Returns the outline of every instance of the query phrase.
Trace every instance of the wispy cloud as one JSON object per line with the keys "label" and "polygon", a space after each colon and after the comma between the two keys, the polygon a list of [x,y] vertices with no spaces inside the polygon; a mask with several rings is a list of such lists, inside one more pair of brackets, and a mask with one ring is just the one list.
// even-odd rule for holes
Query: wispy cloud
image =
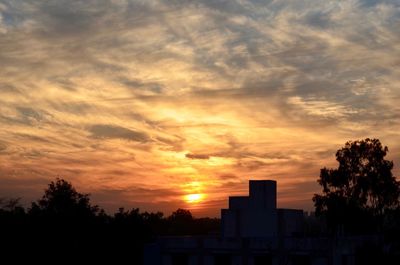
{"label": "wispy cloud", "polygon": [[277,178],[281,191],[288,190],[299,203],[292,204],[285,196],[284,204],[311,207],[310,190],[318,188],[313,185],[297,186],[293,183],[313,183],[323,166],[334,166],[334,151],[348,140],[366,137],[377,137],[390,148],[395,165],[400,164],[398,140],[400,129],[400,62],[397,55],[400,51],[400,4],[394,0],[377,1],[371,0],[333,1],[296,0],[268,1],[211,0],[191,1],[148,1],[122,0],[105,2],[101,0],[69,1],[65,0],[47,1],[0,0],[0,146],[1,178],[17,196],[32,197],[35,178],[40,185],[60,174],[92,193],[100,192],[99,200],[113,208],[119,201],[127,206],[157,207],[150,196],[144,195],[141,201],[122,192],[105,192],[125,189],[141,195],[140,187],[145,187],[156,199],[167,195],[166,190],[178,193],[169,197],[172,207],[187,206],[180,196],[188,183],[203,183],[199,191],[209,193],[203,206],[211,206],[209,213],[216,214],[225,197],[236,189],[245,191],[247,178]]}
{"label": "wispy cloud", "polygon": [[122,127],[113,125],[109,125],[97,124],[96,125],[92,125],[89,129],[93,137],[97,138],[114,139],[112,138],[129,140],[131,141],[146,142],[150,140],[150,138],[147,134]]}

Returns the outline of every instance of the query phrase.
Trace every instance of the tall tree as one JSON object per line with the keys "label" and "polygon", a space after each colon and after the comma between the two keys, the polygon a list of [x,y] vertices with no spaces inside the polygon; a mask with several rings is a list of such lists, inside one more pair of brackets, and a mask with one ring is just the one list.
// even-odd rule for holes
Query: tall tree
{"label": "tall tree", "polygon": [[39,211],[48,214],[63,217],[88,217],[93,216],[99,211],[98,206],[91,206],[90,201],[89,194],[82,194],[76,191],[72,184],[67,181],[63,179],[57,179],[55,182],[53,181],[49,184],[42,198],[32,204],[31,212],[37,212]]}
{"label": "tall tree", "polygon": [[385,159],[388,150],[387,146],[383,147],[378,139],[368,139],[347,142],[343,148],[337,151],[336,156],[339,165],[337,169],[331,169],[325,168],[321,169],[318,183],[323,187],[322,194],[315,194],[313,199],[317,215],[325,215],[329,224],[334,227],[341,225],[346,225],[351,218],[356,223],[367,216],[379,219],[388,210],[399,207],[400,184],[392,174],[393,162]]}

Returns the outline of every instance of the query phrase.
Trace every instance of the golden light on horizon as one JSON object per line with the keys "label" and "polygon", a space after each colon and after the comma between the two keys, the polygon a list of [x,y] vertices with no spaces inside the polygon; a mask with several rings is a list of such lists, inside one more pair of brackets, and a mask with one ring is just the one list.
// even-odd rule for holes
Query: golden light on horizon
{"label": "golden light on horizon", "polygon": [[186,195],[183,196],[184,201],[190,204],[195,204],[200,202],[204,200],[205,195],[202,191],[204,183],[203,183],[199,181],[192,181],[192,182],[185,184],[185,188],[184,188]]}
{"label": "golden light on horizon", "polygon": [[185,201],[189,203],[199,203],[204,198],[204,194],[189,194],[185,196]]}
{"label": "golden light on horizon", "polygon": [[[397,21],[399,17],[393,0],[374,5],[343,4],[338,1],[285,1],[281,4],[264,4],[259,1],[235,1],[235,14],[223,5],[215,5],[207,1],[182,1],[179,7],[159,1],[115,1],[91,6],[82,0],[73,5],[66,1],[37,1],[33,5],[8,0],[0,2],[0,51],[0,108],[0,197],[21,197],[24,202],[35,201],[40,190],[56,176],[61,176],[72,182],[77,189],[94,195],[93,202],[111,212],[121,208],[138,207],[146,211],[161,211],[168,215],[181,206],[193,210],[197,216],[219,216],[229,196],[247,194],[247,180],[252,179],[273,179],[278,181],[281,206],[314,210],[312,195],[320,191],[317,181],[321,167],[336,167],[335,153],[346,141],[367,138],[376,138],[389,147],[389,157],[394,163],[394,175],[400,176],[400,120],[398,103],[400,96],[400,75]],[[367,45],[362,33],[366,28],[375,45]],[[326,13],[322,24],[313,16]],[[50,7],[52,11],[65,15],[46,14]],[[128,12],[133,19],[125,19]],[[75,45],[63,45],[72,41]]]}

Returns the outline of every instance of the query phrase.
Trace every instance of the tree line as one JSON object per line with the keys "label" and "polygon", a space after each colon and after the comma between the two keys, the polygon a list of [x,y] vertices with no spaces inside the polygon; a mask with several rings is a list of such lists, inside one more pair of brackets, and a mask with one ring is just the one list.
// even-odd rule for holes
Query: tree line
{"label": "tree line", "polygon": [[194,218],[189,210],[178,209],[169,216],[164,216],[163,212],[142,212],[137,208],[126,210],[122,208],[110,215],[96,205],[91,204],[89,195],[80,193],[73,187],[71,183],[63,179],[57,179],[49,184],[42,197],[26,209],[20,205],[18,199],[0,199],[0,232],[1,241],[0,253],[10,257],[15,262],[20,259],[44,263],[79,262],[86,260],[90,263],[109,261],[113,264],[142,264],[144,245],[153,241],[158,236],[181,235],[198,235],[215,234],[219,233],[220,220],[216,218]]}
{"label": "tree line", "polygon": [[[194,218],[188,210],[178,209],[169,216],[164,216],[163,212],[141,212],[137,207],[129,210],[121,208],[113,214],[108,214],[98,206],[91,203],[89,195],[80,193],[65,179],[57,179],[49,184],[41,198],[34,202],[27,209],[21,206],[18,199],[0,199],[0,254],[11,257],[15,262],[26,259],[31,261],[56,264],[61,263],[81,263],[85,260],[90,264],[98,262],[116,264],[142,264],[144,245],[153,241],[159,236],[173,236],[219,234],[220,220],[216,218]],[[315,218],[305,218],[305,228],[303,236],[326,236],[330,237],[366,235],[379,235],[384,237],[386,250],[400,257],[400,183],[392,173],[393,162],[385,159],[388,151],[387,146],[383,147],[379,139],[368,139],[347,142],[344,147],[337,151],[336,156],[339,165],[336,169],[322,168],[318,180],[323,192],[314,195],[312,199],[315,207]]]}

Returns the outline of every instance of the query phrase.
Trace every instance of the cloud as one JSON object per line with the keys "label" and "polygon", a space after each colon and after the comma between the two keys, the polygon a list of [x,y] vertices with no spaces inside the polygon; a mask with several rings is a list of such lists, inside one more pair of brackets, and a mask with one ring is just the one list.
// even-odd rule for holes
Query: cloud
{"label": "cloud", "polygon": [[19,121],[23,123],[32,125],[36,123],[39,123],[45,120],[46,120],[46,118],[45,114],[28,107],[18,107],[16,108],[20,115],[20,117]]}
{"label": "cloud", "polygon": [[0,142],[0,153],[4,152],[7,148],[7,145],[4,143]]}
{"label": "cloud", "polygon": [[138,89],[150,91],[158,94],[162,92],[163,88],[163,87],[160,83],[156,82],[143,82],[139,80],[135,80],[123,79],[118,81],[120,82],[128,88],[131,89]]}
{"label": "cloud", "polygon": [[357,111],[347,108],[338,104],[323,100],[316,100],[312,98],[305,100],[299,97],[288,97],[288,103],[300,108],[300,109],[304,111],[309,115],[316,116],[333,119],[342,118],[342,117],[357,113]]}
{"label": "cloud", "polygon": [[150,137],[147,134],[122,127],[113,125],[95,124],[97,125],[94,125],[90,126],[89,130],[92,134],[92,137],[98,138],[113,139],[121,139],[139,142],[146,142],[150,141]]}
{"label": "cloud", "polygon": [[237,166],[239,167],[243,167],[248,171],[250,172],[256,170],[261,169],[261,168],[270,166],[271,165],[262,161],[256,160],[243,160],[239,162],[238,162]]}
{"label": "cloud", "polygon": [[125,196],[128,199],[134,201],[145,201],[149,199],[150,198],[154,198],[154,195],[157,194],[159,198],[163,198],[166,199],[170,197],[178,197],[183,195],[183,193],[179,191],[177,191],[173,189],[167,189],[163,188],[159,189],[153,189],[146,187],[126,187],[128,188],[118,189],[109,189],[99,190],[97,196],[100,196],[100,194],[113,194],[121,196]]}
{"label": "cloud", "polygon": [[[76,181],[77,185],[98,187],[105,183],[110,190],[123,190],[134,185],[156,190],[171,189],[180,192],[183,184],[201,181],[210,195],[207,199],[217,215],[217,208],[231,192],[247,187],[247,178],[276,178],[283,188],[292,187],[294,181],[312,183],[317,176],[320,168],[335,163],[334,154],[346,141],[368,137],[377,137],[392,150],[397,150],[400,127],[399,89],[400,63],[398,59],[400,35],[399,26],[400,6],[397,0],[306,1],[229,1],[202,0],[196,1],[166,0],[144,1],[63,0],[45,1],[0,0],[0,127],[0,138],[8,148],[2,151],[2,166],[10,172],[18,167],[13,177],[22,180],[30,174],[49,180],[56,174],[66,174]],[[310,184],[293,190],[292,201],[297,196],[304,198],[314,186]],[[155,207],[149,194],[141,204]],[[107,202],[113,193],[102,193],[102,201]],[[140,200],[129,200],[121,195],[120,199],[127,203]],[[171,195],[171,203],[178,204],[179,200]],[[104,141],[118,138],[124,141]]]}
{"label": "cloud", "polygon": [[20,139],[31,142],[37,142],[45,144],[47,144],[51,142],[50,139],[47,138],[42,136],[35,135],[24,133],[16,133],[14,134],[17,139]]}
{"label": "cloud", "polygon": [[199,154],[187,153],[185,156],[190,159],[209,159],[210,157],[209,155],[205,154]]}
{"label": "cloud", "polygon": [[219,179],[224,180],[232,180],[230,181],[234,180],[239,179],[241,178],[239,177],[234,174],[229,174],[229,173],[227,174],[223,174],[218,176]]}

